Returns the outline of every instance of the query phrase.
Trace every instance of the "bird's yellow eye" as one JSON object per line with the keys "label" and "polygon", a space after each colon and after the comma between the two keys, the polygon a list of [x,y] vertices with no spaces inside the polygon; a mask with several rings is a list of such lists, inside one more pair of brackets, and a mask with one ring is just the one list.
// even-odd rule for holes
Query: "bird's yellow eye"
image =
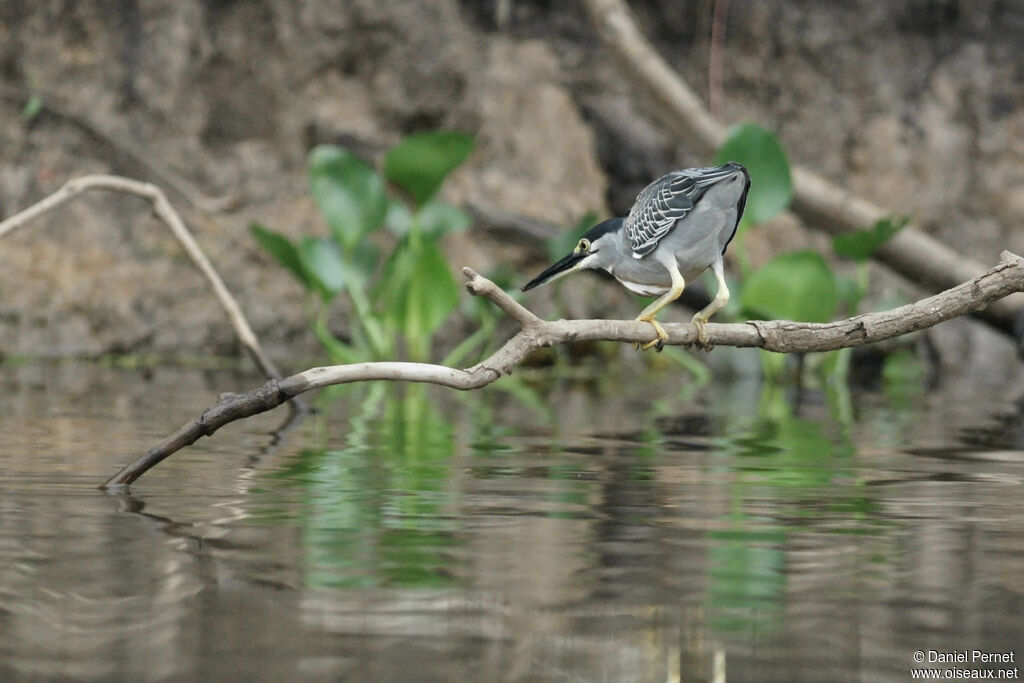
{"label": "bird's yellow eye", "polygon": [[591,245],[590,241],[584,238],[580,240],[575,251],[580,252],[588,252]]}

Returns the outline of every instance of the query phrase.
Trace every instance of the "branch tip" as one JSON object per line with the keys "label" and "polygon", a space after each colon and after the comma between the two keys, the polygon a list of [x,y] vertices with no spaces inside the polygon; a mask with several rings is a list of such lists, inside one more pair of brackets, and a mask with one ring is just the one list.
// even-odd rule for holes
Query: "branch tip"
{"label": "branch tip", "polygon": [[1016,254],[1008,250],[1001,251],[1001,263],[1011,265],[1021,265],[1024,261],[1024,257]]}

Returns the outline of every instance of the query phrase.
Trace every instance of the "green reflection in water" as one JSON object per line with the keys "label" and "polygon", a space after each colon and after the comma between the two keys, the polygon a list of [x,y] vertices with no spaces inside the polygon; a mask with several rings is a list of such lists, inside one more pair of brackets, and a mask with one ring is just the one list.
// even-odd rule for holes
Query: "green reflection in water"
{"label": "green reflection in water", "polygon": [[283,490],[301,485],[302,498],[298,514],[303,536],[305,584],[312,587],[442,587],[455,584],[453,550],[458,544],[455,517],[457,491],[447,486],[455,477],[452,464],[455,445],[452,426],[440,413],[423,385],[398,386],[377,385],[358,397],[353,393],[346,397],[347,405],[361,405],[361,411],[351,418],[346,448],[338,449],[312,448],[303,450],[289,466],[269,476],[279,481]]}
{"label": "green reflection in water", "polygon": [[[542,454],[543,464],[527,463],[531,454],[509,444],[508,439],[517,435],[520,431],[505,424],[501,411],[508,405],[506,400],[486,394],[474,399],[470,405],[473,431],[469,446],[473,465],[471,475],[474,480],[483,481],[504,477],[520,480],[524,478],[543,480],[545,485],[529,493],[536,495],[539,490],[543,503],[551,505],[530,511],[540,517],[559,519],[576,519],[588,515],[590,502],[588,494],[592,487],[589,474],[582,465],[563,450],[561,437],[554,433],[558,427],[557,414],[534,389],[511,377],[504,377],[497,382],[516,389],[507,393],[534,414],[535,424],[544,425],[549,431],[549,439]],[[525,507],[530,502],[521,496],[517,501]],[[574,462],[565,462],[566,457]]]}
{"label": "green reflection in water", "polygon": [[883,367],[882,375],[885,392],[893,408],[897,411],[903,413],[909,413],[911,408],[919,401],[925,390],[927,370],[922,360],[913,352],[906,350],[900,350],[886,357]]}
{"label": "green reflection in water", "polygon": [[709,602],[712,628],[725,631],[742,630],[760,630],[769,626],[780,616],[785,585],[783,546],[788,534],[780,529],[757,527],[770,521],[740,514],[733,515],[728,531],[708,533],[712,544],[710,550],[710,583]]}
{"label": "green reflection in water", "polygon": [[[865,484],[857,479],[854,460],[855,448],[841,420],[833,424],[797,416],[781,386],[768,384],[763,390],[757,417],[726,426],[726,432],[737,436],[715,439],[716,454],[722,461],[721,472],[729,476],[730,507],[719,528],[708,533],[710,544],[710,585],[708,599],[712,628],[723,631],[769,632],[782,618],[788,572],[786,565],[787,547],[795,537],[806,532],[879,536],[889,524],[880,519],[878,506]],[[867,549],[868,558],[885,557],[886,545],[882,540]],[[833,416],[843,411],[831,410]]]}

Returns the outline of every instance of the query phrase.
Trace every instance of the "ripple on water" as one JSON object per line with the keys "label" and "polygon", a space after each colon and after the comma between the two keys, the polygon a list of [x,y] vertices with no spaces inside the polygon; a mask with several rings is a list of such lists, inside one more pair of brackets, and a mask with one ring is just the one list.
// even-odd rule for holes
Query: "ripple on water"
{"label": "ripple on water", "polygon": [[[63,397],[40,382],[6,380],[13,397],[0,407],[0,662],[21,677],[90,679],[265,678],[500,680],[705,680],[725,671],[732,680],[820,680],[821,670],[838,680],[897,679],[917,649],[1014,649],[1024,610],[1024,454],[1003,443],[959,442],[956,429],[915,440],[907,430],[919,420],[876,410],[851,425],[839,424],[819,406],[810,419],[783,405],[766,412],[736,397],[710,412],[686,405],[650,408],[651,420],[624,419],[621,400],[576,390],[551,398],[552,420],[505,408],[489,393],[461,403],[446,393],[354,394],[307,421],[276,446],[266,433],[280,418],[230,428],[161,464],[128,493],[102,494],[94,486],[191,411],[196,392],[217,393],[203,377],[156,376],[140,388],[108,368]],[[115,406],[110,412],[79,406],[86,392]],[[154,392],[176,398],[177,408],[143,398]]]}

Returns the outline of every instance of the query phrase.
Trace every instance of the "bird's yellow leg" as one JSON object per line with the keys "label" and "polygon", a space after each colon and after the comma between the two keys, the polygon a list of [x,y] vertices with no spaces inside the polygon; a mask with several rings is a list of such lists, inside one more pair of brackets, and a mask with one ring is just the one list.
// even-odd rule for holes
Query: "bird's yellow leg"
{"label": "bird's yellow leg", "polygon": [[642,346],[638,342],[635,347],[644,350],[657,346],[659,351],[668,337],[663,327],[654,319],[658,312],[681,295],[685,286],[684,278],[678,270],[678,266],[673,259],[669,268],[672,284],[669,290],[645,308],[635,320],[651,323],[658,337]]}
{"label": "bird's yellow leg", "polygon": [[726,305],[730,297],[730,293],[724,278],[723,261],[720,257],[710,265],[718,283],[718,290],[713,300],[704,308],[693,316],[692,323],[697,329],[698,334],[697,343],[698,347],[706,351],[710,351],[712,346],[708,341],[706,329],[706,324],[712,315]]}

